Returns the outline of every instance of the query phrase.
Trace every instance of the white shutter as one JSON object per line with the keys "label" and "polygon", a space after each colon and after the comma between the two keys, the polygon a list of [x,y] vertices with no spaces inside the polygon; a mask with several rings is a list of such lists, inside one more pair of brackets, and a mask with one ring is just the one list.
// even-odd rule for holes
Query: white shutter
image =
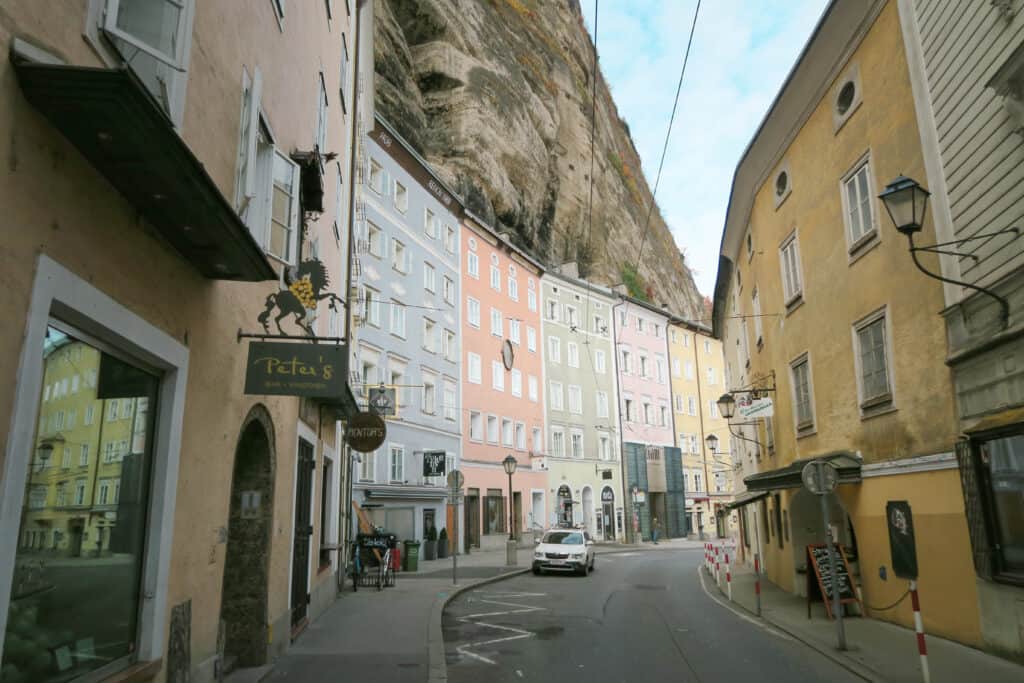
{"label": "white shutter", "polygon": [[259,126],[262,79],[261,71],[258,66],[255,68],[250,89],[248,116],[248,139],[244,142],[246,146],[245,157],[245,181],[242,190],[243,194],[242,209],[256,195],[256,169],[257,143]]}

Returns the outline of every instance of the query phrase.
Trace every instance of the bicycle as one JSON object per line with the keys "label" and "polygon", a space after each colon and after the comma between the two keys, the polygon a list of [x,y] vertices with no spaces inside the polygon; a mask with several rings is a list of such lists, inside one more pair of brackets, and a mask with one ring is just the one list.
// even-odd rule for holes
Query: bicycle
{"label": "bicycle", "polygon": [[393,574],[393,570],[391,567],[391,549],[389,548],[385,550],[378,567],[377,580],[376,586],[378,591],[387,585],[391,585],[389,582],[389,574]]}
{"label": "bicycle", "polygon": [[349,541],[350,549],[350,554],[349,573],[352,578],[353,588],[353,592],[357,592],[359,584],[365,575],[365,569],[361,559],[361,549],[358,543],[354,541]]}

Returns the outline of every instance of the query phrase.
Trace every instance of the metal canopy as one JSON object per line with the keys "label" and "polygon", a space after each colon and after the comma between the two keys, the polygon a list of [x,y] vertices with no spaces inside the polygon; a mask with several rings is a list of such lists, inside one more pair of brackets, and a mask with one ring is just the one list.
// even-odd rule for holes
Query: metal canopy
{"label": "metal canopy", "polygon": [[754,474],[744,478],[744,482],[748,491],[764,491],[804,487],[801,477],[803,467],[808,463],[814,460],[824,460],[832,463],[838,470],[838,484],[861,483],[861,457],[850,451],[837,451],[816,457],[797,460],[782,468]]}
{"label": "metal canopy", "polygon": [[158,230],[178,252],[204,276],[211,279],[258,281],[277,279],[275,271],[241,219],[174,128],[169,118],[130,69],[108,69],[35,62],[13,52],[11,59],[25,98],[46,117],[146,220]]}
{"label": "metal canopy", "polygon": [[731,510],[739,508],[762,499],[768,496],[768,491],[746,491],[737,495],[735,499],[725,505],[726,508]]}

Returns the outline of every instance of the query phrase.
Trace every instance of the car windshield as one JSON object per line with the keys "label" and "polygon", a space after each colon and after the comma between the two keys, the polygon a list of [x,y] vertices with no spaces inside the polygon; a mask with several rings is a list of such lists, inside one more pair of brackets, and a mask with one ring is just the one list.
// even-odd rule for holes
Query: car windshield
{"label": "car windshield", "polygon": [[544,537],[543,542],[547,544],[578,545],[582,545],[584,542],[582,534],[574,532],[551,532]]}

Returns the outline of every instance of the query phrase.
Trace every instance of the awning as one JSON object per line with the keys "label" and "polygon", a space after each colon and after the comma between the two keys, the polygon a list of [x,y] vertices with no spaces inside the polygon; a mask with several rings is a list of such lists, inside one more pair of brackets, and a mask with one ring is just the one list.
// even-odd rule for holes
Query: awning
{"label": "awning", "polygon": [[837,451],[816,457],[797,460],[782,468],[754,474],[744,478],[744,482],[748,491],[764,491],[784,489],[799,488],[803,486],[801,475],[803,468],[809,463],[816,460],[824,460],[832,463],[838,470],[838,484],[861,483],[861,458],[851,451]]}
{"label": "awning", "polygon": [[364,492],[367,499],[378,500],[386,499],[399,500],[434,500],[445,499],[449,490],[445,487],[436,486],[378,485],[366,488]]}
{"label": "awning", "polygon": [[762,499],[769,495],[767,491],[744,491],[736,496],[734,500],[725,504],[726,508],[731,510],[739,508]]}
{"label": "awning", "polygon": [[35,62],[13,50],[11,59],[25,97],[57,129],[172,246],[204,276],[211,279],[258,281],[277,279],[275,271],[241,219],[174,128],[169,118],[130,68],[112,69]]}
{"label": "awning", "polygon": [[314,398],[313,400],[327,408],[331,409],[335,411],[334,419],[341,420],[346,420],[360,411],[359,406],[350,385],[346,384],[345,389],[341,396],[326,398]]}

